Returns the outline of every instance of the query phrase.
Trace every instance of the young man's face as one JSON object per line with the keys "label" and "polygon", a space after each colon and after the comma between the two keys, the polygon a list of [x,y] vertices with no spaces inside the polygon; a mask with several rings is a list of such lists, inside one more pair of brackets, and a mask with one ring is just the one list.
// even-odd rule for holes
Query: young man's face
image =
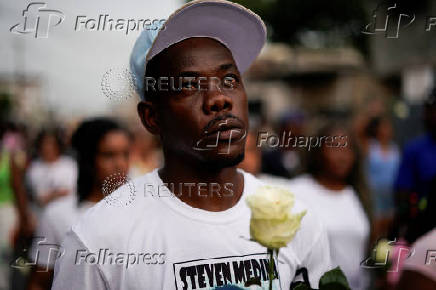
{"label": "young man's face", "polygon": [[[157,94],[156,108],[157,114],[156,118],[164,149],[176,154],[182,154],[189,159],[209,167],[221,168],[235,165],[243,159],[245,141],[248,119],[247,99],[240,75],[230,51],[218,41],[208,38],[189,38],[170,47],[159,60],[157,77],[174,77],[173,82],[166,81],[170,85],[164,85]],[[159,89],[158,82],[154,88]]]}

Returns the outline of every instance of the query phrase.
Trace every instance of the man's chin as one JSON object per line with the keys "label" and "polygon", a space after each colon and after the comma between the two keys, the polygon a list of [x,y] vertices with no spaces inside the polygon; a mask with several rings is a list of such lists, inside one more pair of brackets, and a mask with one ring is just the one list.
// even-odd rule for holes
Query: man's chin
{"label": "man's chin", "polygon": [[227,154],[228,155],[220,154],[216,155],[212,158],[207,158],[207,160],[204,160],[203,165],[204,166],[209,169],[217,170],[225,168],[232,167],[236,166],[244,160],[244,152],[235,155]]}

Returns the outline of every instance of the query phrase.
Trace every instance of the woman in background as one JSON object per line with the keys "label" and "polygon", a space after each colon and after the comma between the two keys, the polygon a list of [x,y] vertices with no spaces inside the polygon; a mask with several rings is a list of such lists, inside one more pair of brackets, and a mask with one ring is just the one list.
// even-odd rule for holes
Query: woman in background
{"label": "woman in background", "polygon": [[27,181],[34,203],[34,209],[38,218],[41,214],[44,207],[51,202],[60,197],[65,196],[74,192],[76,183],[77,173],[76,163],[71,157],[63,155],[63,140],[60,130],[56,129],[50,130],[42,130],[38,135],[36,139],[36,146],[38,157],[32,161],[27,173]]}
{"label": "woman in background", "polygon": [[[20,135],[13,136],[10,131],[15,131],[13,124],[5,124],[0,121],[0,289],[12,289],[11,278],[11,268],[10,264],[13,259],[14,248],[16,251],[20,246],[18,240],[23,239],[28,239],[32,236],[33,228],[32,218],[28,206],[27,197],[23,183],[23,179],[25,168],[25,158],[24,150],[21,146],[9,146],[13,144],[16,145],[20,142],[15,142]],[[4,137],[9,133],[9,137]]]}
{"label": "woman in background", "polygon": [[309,208],[316,212],[326,228],[330,244],[333,266],[339,265],[347,277],[352,290],[366,289],[369,281],[359,263],[365,259],[370,230],[370,222],[367,214],[368,202],[362,184],[361,173],[359,169],[359,158],[358,149],[348,132],[340,127],[330,125],[322,129],[317,135],[321,143],[315,148],[308,152],[308,173],[290,181],[290,190],[297,196],[306,203]]}
{"label": "woman in background", "polygon": [[[129,133],[115,121],[105,118],[97,118],[84,121],[74,133],[72,139],[72,144],[77,156],[78,171],[77,186],[77,193],[58,199],[47,206],[38,225],[37,232],[30,254],[30,258],[36,265],[31,275],[28,289],[50,289],[53,276],[53,268],[56,257],[59,253],[61,243],[65,235],[71,227],[84,213],[88,209],[104,197],[104,191],[108,188],[103,188],[104,182],[110,178],[111,184],[121,185],[128,171],[130,147],[131,142]],[[117,189],[113,187],[111,191]]]}
{"label": "woman in background", "polygon": [[393,132],[391,123],[387,118],[381,117],[375,117],[369,123],[366,132],[369,139],[367,148],[366,165],[366,174],[368,179],[369,187],[373,197],[374,204],[373,204],[375,217],[374,226],[374,233],[377,238],[386,237],[390,229],[394,214],[395,206],[393,192],[394,183],[398,169],[400,154],[397,146],[392,142]]}

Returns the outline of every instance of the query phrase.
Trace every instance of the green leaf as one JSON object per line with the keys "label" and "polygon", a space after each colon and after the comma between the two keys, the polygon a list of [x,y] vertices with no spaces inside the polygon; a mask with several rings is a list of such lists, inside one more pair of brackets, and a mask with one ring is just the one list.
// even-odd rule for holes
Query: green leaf
{"label": "green leaf", "polygon": [[292,288],[291,290],[312,290],[307,284],[300,282],[302,283],[300,283],[293,287]]}
{"label": "green leaf", "polygon": [[321,278],[319,282],[319,289],[322,290],[351,290],[347,281],[346,277],[340,268],[341,267],[336,267],[336,268],[325,273]]}

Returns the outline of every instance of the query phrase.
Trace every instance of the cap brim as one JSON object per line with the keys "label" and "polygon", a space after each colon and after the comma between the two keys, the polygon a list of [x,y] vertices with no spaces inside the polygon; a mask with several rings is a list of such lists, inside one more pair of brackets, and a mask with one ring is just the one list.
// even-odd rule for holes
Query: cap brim
{"label": "cap brim", "polygon": [[188,38],[195,37],[207,37],[215,39],[225,45],[231,52],[238,68],[241,73],[245,72],[258,55],[266,41],[266,29],[264,24],[260,17],[251,11],[240,5],[226,1],[212,1],[196,1],[190,2],[176,11],[168,18],[164,25],[164,29],[159,32],[152,45],[146,57],[147,62],[162,51],[172,45]]}

